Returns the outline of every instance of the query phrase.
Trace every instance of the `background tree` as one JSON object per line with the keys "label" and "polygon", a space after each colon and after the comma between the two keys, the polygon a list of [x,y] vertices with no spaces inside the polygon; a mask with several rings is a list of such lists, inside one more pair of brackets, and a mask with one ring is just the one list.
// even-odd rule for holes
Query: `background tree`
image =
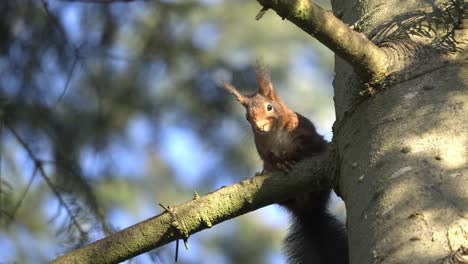
{"label": "background tree", "polygon": [[[408,2],[404,4],[394,1],[383,4],[379,1],[333,2],[334,13],[351,26],[355,31],[309,1],[258,1],[266,8],[273,8],[281,17],[288,19],[324,43],[338,54],[335,72],[335,101],[337,121],[334,128],[334,143],[338,154],[332,160],[336,165],[335,187],[347,202],[351,260],[355,263],[398,263],[405,262],[418,263],[439,262],[448,257],[454,259],[466,257],[466,231],[467,163],[467,116],[466,68],[464,63],[466,59],[466,4],[462,1]],[[66,211],[73,212],[73,207],[65,205],[67,200],[56,194],[62,193],[48,178],[43,159],[39,158],[8,120],[5,125],[33,161],[32,176],[38,173]],[[60,161],[61,154],[54,151],[56,172],[78,175],[76,159],[70,158]],[[86,204],[104,230],[108,229],[97,207]],[[72,219],[71,224],[80,238],[90,233],[78,224],[81,220]],[[201,108],[200,115],[209,121],[215,120],[210,116],[206,118],[206,109]],[[194,70],[184,59],[180,66]],[[211,131],[205,123],[200,133]],[[205,93],[192,91],[191,96],[199,96]],[[131,97],[128,93],[121,100]],[[75,125],[67,131],[75,131]],[[78,203],[72,199],[71,206]],[[365,36],[377,44],[372,44]],[[53,130],[61,131],[60,127]]]}
{"label": "background tree", "polygon": [[[330,131],[333,120],[333,104],[331,98],[331,53],[291,25],[285,23],[273,13],[265,15],[261,23],[254,20],[259,4],[251,1],[132,1],[103,4],[89,2],[21,0],[17,1],[1,1],[0,7],[0,89],[1,121],[0,258],[3,262],[36,263],[45,261],[161,212],[158,203],[175,204],[191,198],[194,190],[202,194],[247,178],[262,167],[241,110],[215,83],[223,78],[248,89],[255,87],[255,77],[251,67],[260,56],[272,71],[275,83],[286,101],[316,122],[323,133]],[[181,253],[179,263],[252,263],[281,262],[280,242],[287,227],[287,216],[277,207],[273,206],[226,223],[191,238],[191,250]],[[172,262],[175,248],[173,244],[137,258],[138,263],[154,259],[156,263]],[[309,102],[299,101],[298,97],[312,98]]]}

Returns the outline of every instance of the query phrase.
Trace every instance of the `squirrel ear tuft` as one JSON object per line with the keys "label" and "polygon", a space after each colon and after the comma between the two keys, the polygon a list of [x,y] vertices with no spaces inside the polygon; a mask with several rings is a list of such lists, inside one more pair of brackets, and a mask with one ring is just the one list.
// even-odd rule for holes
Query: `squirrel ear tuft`
{"label": "squirrel ear tuft", "polygon": [[268,98],[272,99],[274,96],[274,91],[273,84],[272,84],[269,71],[257,61],[255,69],[256,71],[256,75],[259,87],[258,93]]}
{"label": "squirrel ear tuft", "polygon": [[223,81],[222,84],[223,88],[229,92],[235,95],[236,99],[242,104],[244,105],[246,103],[246,99],[234,86],[230,84],[225,81]]}

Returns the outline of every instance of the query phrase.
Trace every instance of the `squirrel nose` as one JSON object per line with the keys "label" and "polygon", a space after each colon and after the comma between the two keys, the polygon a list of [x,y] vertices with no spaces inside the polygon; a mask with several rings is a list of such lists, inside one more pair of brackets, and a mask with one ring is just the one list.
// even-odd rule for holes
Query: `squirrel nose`
{"label": "squirrel nose", "polygon": [[258,130],[262,132],[269,132],[271,128],[270,124],[269,124],[268,120],[261,120],[263,121],[258,121],[256,125],[257,125]]}

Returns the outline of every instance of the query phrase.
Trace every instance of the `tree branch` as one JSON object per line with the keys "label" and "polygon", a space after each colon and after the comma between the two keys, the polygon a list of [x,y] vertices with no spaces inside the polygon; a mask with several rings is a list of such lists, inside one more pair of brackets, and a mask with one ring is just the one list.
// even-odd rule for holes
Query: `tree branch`
{"label": "tree branch", "polygon": [[151,250],[178,239],[186,239],[192,234],[222,222],[268,205],[286,200],[302,192],[313,191],[326,184],[331,184],[334,173],[335,158],[333,152],[331,151],[318,156],[307,159],[297,164],[292,172],[286,174],[279,172],[268,175],[260,175],[223,188],[200,197],[197,193],[193,199],[173,207],[166,206],[166,211],[156,216],[120,231],[86,246],[59,257],[50,263],[117,263]]}
{"label": "tree branch", "polygon": [[366,38],[364,34],[354,31],[347,25],[337,18],[329,11],[323,9],[311,0],[256,0],[265,8],[269,8],[274,9],[279,16],[290,21],[306,32],[314,37],[354,67],[356,73],[366,82],[379,82],[387,75],[387,57],[383,50],[378,47]]}

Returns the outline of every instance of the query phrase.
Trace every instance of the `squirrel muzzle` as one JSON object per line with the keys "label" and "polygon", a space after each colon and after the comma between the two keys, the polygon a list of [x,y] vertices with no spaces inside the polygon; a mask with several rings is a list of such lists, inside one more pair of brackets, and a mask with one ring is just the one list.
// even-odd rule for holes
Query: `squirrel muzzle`
{"label": "squirrel muzzle", "polygon": [[261,133],[261,134],[270,132],[272,129],[272,125],[271,121],[267,119],[262,119],[264,120],[252,120],[251,125],[252,123],[252,126],[256,132]]}

